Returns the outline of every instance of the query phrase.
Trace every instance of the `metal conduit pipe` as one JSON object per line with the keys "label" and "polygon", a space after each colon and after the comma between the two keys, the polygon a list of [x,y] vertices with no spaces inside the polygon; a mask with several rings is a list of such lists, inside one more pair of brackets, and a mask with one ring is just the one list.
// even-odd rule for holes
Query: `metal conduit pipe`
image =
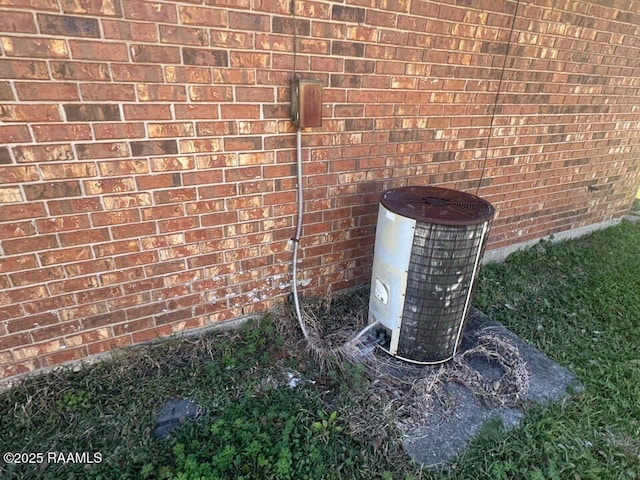
{"label": "metal conduit pipe", "polygon": [[[318,347],[311,339],[310,334],[301,312],[298,289],[298,260],[299,246],[302,233],[304,206],[304,200],[302,178],[302,129],[298,128],[296,134],[296,157],[297,179],[297,222],[295,235],[293,239],[292,280],[292,287],[293,301],[297,320],[304,337],[312,348]],[[329,350],[329,353],[337,353],[341,350],[346,351],[352,348],[361,337],[380,324],[376,321],[366,326],[351,339],[342,345]]]}
{"label": "metal conduit pipe", "polygon": [[298,256],[299,246],[302,229],[304,202],[302,179],[302,137],[301,128],[298,128],[296,134],[296,157],[297,179],[297,217],[296,232],[293,241],[292,280],[293,298],[295,309],[297,319],[305,339],[309,340],[309,333],[302,317],[299,300],[298,290],[297,271]]}

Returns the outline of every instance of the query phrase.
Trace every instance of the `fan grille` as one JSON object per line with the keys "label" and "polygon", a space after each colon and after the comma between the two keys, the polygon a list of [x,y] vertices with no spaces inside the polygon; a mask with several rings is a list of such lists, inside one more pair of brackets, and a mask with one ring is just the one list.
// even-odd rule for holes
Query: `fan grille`
{"label": "fan grille", "polygon": [[495,210],[490,203],[476,196],[464,192],[437,187],[421,186],[411,186],[398,188],[386,191],[383,195],[381,203],[390,211],[415,220],[443,225],[462,225],[481,224],[493,217]]}

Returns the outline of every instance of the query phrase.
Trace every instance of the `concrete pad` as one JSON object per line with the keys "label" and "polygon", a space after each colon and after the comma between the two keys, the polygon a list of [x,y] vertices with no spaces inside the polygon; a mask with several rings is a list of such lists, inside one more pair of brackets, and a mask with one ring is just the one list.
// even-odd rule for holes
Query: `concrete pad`
{"label": "concrete pad", "polygon": [[[523,410],[515,407],[501,407],[483,404],[467,387],[456,383],[449,383],[446,388],[454,401],[453,410],[446,414],[434,412],[426,425],[422,425],[413,436],[404,437],[403,446],[407,454],[417,463],[429,468],[444,467],[451,463],[466,449],[469,442],[475,438],[485,424],[499,418],[505,429],[509,430],[519,425],[525,416]],[[527,365],[530,375],[528,391],[524,401],[542,404],[559,401],[573,393],[580,392],[583,388],[570,371],[554,362],[537,349],[526,343],[515,334],[477,310],[472,310],[465,331],[465,339],[461,345],[461,351],[474,347],[469,338],[476,337],[469,334],[489,327],[497,333],[511,340],[518,348]],[[473,368],[490,379],[492,375],[502,374],[487,360],[479,358],[473,362]]]}

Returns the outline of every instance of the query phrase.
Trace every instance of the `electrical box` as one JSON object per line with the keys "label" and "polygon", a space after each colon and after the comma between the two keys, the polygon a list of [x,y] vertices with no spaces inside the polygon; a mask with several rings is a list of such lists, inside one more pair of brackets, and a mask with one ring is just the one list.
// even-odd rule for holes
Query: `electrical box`
{"label": "electrical box", "polygon": [[306,79],[299,79],[296,77],[291,82],[291,121],[299,128],[317,127],[322,125],[322,83],[320,80]]}

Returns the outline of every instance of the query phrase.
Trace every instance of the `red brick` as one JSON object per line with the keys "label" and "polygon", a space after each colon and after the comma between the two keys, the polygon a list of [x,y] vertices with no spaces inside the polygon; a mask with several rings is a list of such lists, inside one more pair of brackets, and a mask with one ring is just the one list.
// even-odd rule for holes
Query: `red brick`
{"label": "red brick", "polygon": [[155,175],[139,175],[135,178],[137,189],[146,190],[178,186],[182,184],[182,178],[180,174],[159,174]]}
{"label": "red brick", "polygon": [[[0,111],[0,120],[7,122],[52,122],[61,121],[60,108],[56,105],[30,105],[25,104],[21,105],[4,105]],[[0,131],[2,138],[7,138],[11,141],[29,141],[29,135],[25,135],[19,127],[11,127],[5,126]]]}
{"label": "red brick", "polygon": [[175,140],[165,140],[159,141],[134,141],[130,142],[131,150],[131,154],[134,156],[148,156],[159,155],[174,154],[178,153],[177,144]]}
{"label": "red brick", "polygon": [[134,342],[139,343],[157,340],[157,339],[171,334],[172,330],[171,325],[161,325],[161,326],[132,333],[132,338]]}
{"label": "red brick", "polygon": [[124,114],[126,120],[170,120],[172,117],[170,107],[167,105],[154,105],[150,104],[146,105],[143,104],[139,105],[124,105]]}
{"label": "red brick", "polygon": [[31,221],[24,221],[22,222],[16,222],[6,223],[0,224],[0,239],[11,238],[35,235],[37,233],[35,227],[34,223]]}
{"label": "red brick", "polygon": [[187,100],[186,90],[184,86],[166,85],[155,85],[139,84],[137,87],[138,98],[142,101],[153,101],[176,102],[183,102]]}
{"label": "red brick", "polygon": [[[237,124],[236,122],[226,121],[216,121],[212,122],[198,122],[196,130],[198,136],[219,136],[234,135],[238,133]],[[220,143],[217,139],[216,143]]]}
{"label": "red brick", "polygon": [[111,338],[107,340],[90,344],[86,347],[89,355],[93,355],[104,352],[111,351],[126,347],[133,343],[129,335],[116,338]]}
{"label": "red brick", "polygon": [[210,119],[218,117],[218,109],[209,105],[186,104],[184,105],[175,105],[174,108],[177,121],[178,120]]}
{"label": "red brick", "polygon": [[152,201],[150,193],[138,193],[140,194],[132,193],[134,194],[117,195],[113,196],[103,197],[103,203],[105,207],[105,210],[112,210],[128,208],[139,206],[143,206],[150,205]]}
{"label": "red brick", "polygon": [[180,27],[173,25],[159,25],[161,43],[177,44],[182,45],[208,46],[209,41],[209,37],[206,29],[202,28],[196,28]]}
{"label": "red brick", "polygon": [[263,148],[262,141],[262,137],[248,137],[244,136],[246,137],[225,138],[224,144],[225,150],[229,151],[246,150],[260,150]]}
{"label": "red brick", "polygon": [[67,84],[49,85],[44,89],[42,84],[30,82],[28,83],[16,82],[15,85],[19,100],[30,101],[55,101],[78,100],[79,98],[77,86],[72,84]]}
{"label": "red brick", "polygon": [[274,92],[273,88],[267,88],[257,87],[235,87],[236,97],[236,101],[241,102],[249,102],[264,103],[262,102],[272,103],[275,101],[274,96]]}
{"label": "red brick", "polygon": [[129,224],[111,227],[112,236],[114,240],[117,240],[129,238],[139,238],[142,236],[147,236],[154,235],[157,231],[156,224],[153,222],[143,222],[145,223]]}
{"label": "red brick", "polygon": [[133,174],[137,174],[148,173],[149,169],[148,163],[146,160],[136,159],[130,159],[126,160],[110,161],[97,162],[101,176],[125,176]]}
{"label": "red brick", "polygon": [[69,362],[83,358],[87,356],[88,354],[86,347],[79,347],[81,348],[66,349],[50,354],[44,355],[41,357],[40,362],[43,366],[47,366],[58,365],[62,363]]}
{"label": "red brick", "polygon": [[180,148],[179,148],[182,153],[201,153],[218,152],[222,150],[222,143],[221,139],[197,139],[195,140],[181,140],[180,143]]}
{"label": "red brick", "polygon": [[47,80],[49,76],[46,62],[42,61],[32,60],[4,59],[0,58],[0,77],[4,79],[21,79],[19,80],[32,79]]}
{"label": "red brick", "polygon": [[0,272],[4,273],[21,270],[35,268],[36,264],[35,255],[23,255],[25,254],[14,257],[5,257],[0,265]]}
{"label": "red brick", "polygon": [[89,37],[98,38],[100,35],[98,19],[89,18],[66,16],[46,14],[39,13],[37,16],[40,32],[44,34],[59,36],[78,37]]}
{"label": "red brick", "polygon": [[69,216],[46,219],[39,219],[35,222],[39,233],[49,233],[72,230],[85,229],[90,227],[88,215],[77,215],[75,216]]}
{"label": "red brick", "polygon": [[121,139],[141,138],[145,136],[145,129],[143,123],[101,123],[93,125],[93,130],[96,140]]}
{"label": "red brick", "polygon": [[40,235],[36,237],[30,237],[22,239],[8,239],[2,241],[2,248],[6,255],[11,255],[20,254],[42,250],[45,250],[58,247],[59,243],[57,237],[54,235]]}
{"label": "red brick", "polygon": [[97,63],[66,61],[51,61],[51,73],[53,78],[60,80],[102,81],[110,80],[109,67],[107,63]]}
{"label": "red brick", "polygon": [[111,66],[114,81],[129,82],[163,82],[163,76],[162,67],[158,65],[145,65],[123,64],[115,64]]}
{"label": "red brick", "polygon": [[231,11],[228,12],[229,24],[229,28],[233,30],[258,31],[270,31],[271,17],[266,15],[244,12]]}
{"label": "red brick", "polygon": [[201,102],[205,101],[226,102],[233,101],[233,91],[231,87],[221,86],[209,86],[205,87],[199,86],[189,87],[189,97],[192,101]]}
{"label": "red brick", "polygon": [[38,256],[42,265],[49,265],[62,264],[82,260],[86,260],[92,258],[91,248],[87,247],[73,247],[75,248],[63,249],[58,249],[54,251],[38,253]]}
{"label": "red brick", "polygon": [[66,42],[60,39],[51,39],[20,37],[13,37],[5,36],[0,41],[7,56],[12,57],[43,58],[69,58],[69,53]]}
{"label": "red brick", "polygon": [[18,187],[0,187],[0,203],[14,203],[21,202],[26,199],[33,199],[31,193],[32,193],[29,189],[28,190],[29,186],[25,187],[24,196]]}
{"label": "red brick", "polygon": [[10,290],[4,294],[11,304],[21,302],[22,308],[27,315],[31,315],[60,308],[69,305],[74,301],[72,296],[49,297],[44,286],[33,286],[29,287]]}
{"label": "red brick", "polygon": [[58,235],[61,245],[64,247],[75,245],[85,245],[88,243],[105,242],[110,240],[109,233],[106,228],[95,228],[91,230],[81,230],[59,233]]}
{"label": "red brick", "polygon": [[76,150],[78,159],[84,160],[118,158],[130,157],[129,146],[124,142],[104,142],[102,143],[96,143],[76,144]]}
{"label": "red brick", "polygon": [[[232,51],[229,55],[229,66],[233,67],[262,68],[269,68],[271,65],[271,56],[265,53],[241,52]],[[274,67],[278,66],[274,63]]]}
{"label": "red brick", "polygon": [[13,183],[18,184],[24,182],[35,181],[39,180],[39,176],[35,168],[30,166],[18,166],[10,165],[6,166],[0,167],[0,184],[5,183]]}
{"label": "red brick", "polygon": [[5,350],[10,348],[24,345],[28,345],[31,341],[31,337],[27,334],[23,333],[20,333],[15,335],[5,336],[0,341],[0,349]]}
{"label": "red brick", "polygon": [[115,297],[119,297],[123,294],[119,287],[108,287],[106,288],[102,288],[87,290],[89,291],[77,292],[75,294],[77,298],[79,303],[82,305],[90,304],[94,302],[101,301]]}
{"label": "red brick", "polygon": [[183,63],[187,65],[204,66],[210,66],[225,67],[229,66],[229,59],[227,51],[223,50],[200,49],[188,48],[182,48],[182,55]]}
{"label": "red brick", "polygon": [[135,89],[133,85],[129,84],[99,83],[94,81],[94,83],[84,84],[80,84],[80,90],[83,101],[111,101],[115,102],[120,101],[133,101],[136,97]]}
{"label": "red brick", "polygon": [[175,122],[169,123],[147,123],[147,130],[150,138],[164,138],[187,137],[194,136],[194,131],[193,124],[185,122],[181,123]]}
{"label": "red brick", "polygon": [[145,220],[157,219],[173,217],[180,217],[184,215],[184,207],[181,205],[163,205],[165,206],[160,206],[141,209],[142,219]]}
{"label": "red brick", "polygon": [[64,110],[68,121],[115,121],[120,120],[120,112],[117,105],[91,104],[84,103],[75,105],[71,104],[64,105]]}
{"label": "red brick", "polygon": [[221,117],[227,119],[260,119],[260,106],[256,105],[248,104],[224,105],[220,105]]}
{"label": "red brick", "polygon": [[[56,315],[52,313],[43,313],[43,314],[14,319],[7,323],[7,329],[9,333],[15,333],[38,328],[55,325],[54,330],[58,327],[58,319]],[[39,335],[35,335],[33,340],[39,341],[57,336],[58,335],[52,335],[45,337]]]}
{"label": "red brick", "polygon": [[11,88],[11,84],[8,82],[0,82],[0,100],[13,101],[15,101],[15,96],[12,89]]}
{"label": "red brick", "polygon": [[[252,68],[229,68],[227,69],[222,69],[214,70],[213,77],[215,83],[241,85],[252,85],[257,83],[268,84],[278,83],[275,81],[267,80],[261,81],[260,78],[265,72],[260,70],[257,74]],[[282,75],[273,75],[277,77]]]}
{"label": "red brick", "polygon": [[47,204],[49,211],[52,215],[65,215],[77,213],[82,213],[103,210],[99,199],[95,198],[81,198],[79,199],[58,200],[48,201]]}
{"label": "red brick", "polygon": [[97,226],[118,225],[128,223],[133,223],[140,222],[141,219],[139,210],[135,209],[128,209],[102,213],[95,213],[91,216],[93,224]]}
{"label": "red brick", "polygon": [[254,39],[254,34],[246,32],[232,32],[225,30],[220,30],[212,29],[210,32],[211,45],[217,47],[244,49],[249,49],[253,47]]}
{"label": "red brick", "polygon": [[114,62],[124,62],[128,61],[128,52],[126,43],[114,42],[79,40],[69,40],[69,44],[73,59]]}
{"label": "red brick", "polygon": [[68,13],[111,16],[121,16],[122,14],[119,1],[115,0],[84,1],[82,0],[62,0],[62,10]]}
{"label": "red brick", "polygon": [[3,11],[2,16],[0,16],[0,31],[6,32],[29,33],[36,33],[37,29],[33,14],[29,12],[21,12]]}
{"label": "red brick", "polygon": [[210,84],[212,80],[211,70],[205,67],[183,66],[167,66],[164,70],[164,74],[166,82],[171,83],[180,83],[203,84]]}
{"label": "red brick", "polygon": [[360,23],[360,24],[364,23],[366,10],[362,8],[349,7],[340,5],[332,5],[331,18],[337,21],[351,22]]}
{"label": "red brick", "polygon": [[83,178],[95,176],[96,172],[95,165],[92,163],[52,163],[54,164],[40,165],[40,175],[45,180],[51,180],[71,178]]}
{"label": "red brick", "polygon": [[[115,335],[117,336],[127,334],[138,331],[147,329],[153,326],[153,321],[151,317],[147,317],[140,320],[129,321],[125,323],[119,324],[112,327]],[[136,313],[132,313],[133,317],[131,318],[138,318]],[[161,308],[165,305],[161,305],[160,308]]]}
{"label": "red brick", "polygon": [[[151,168],[152,171],[169,171],[190,170],[194,168],[194,159],[190,156],[182,156],[178,157],[158,157],[150,160]],[[174,186],[172,182],[172,186]]]}
{"label": "red brick", "polygon": [[25,361],[19,362],[15,362],[10,365],[2,366],[0,369],[0,378],[6,378],[23,374],[27,374],[33,372],[42,366],[38,359],[33,359]]}
{"label": "red brick", "polygon": [[199,219],[194,217],[189,217],[185,218],[177,218],[164,220],[157,222],[159,233],[180,232],[185,232],[185,242],[189,244],[192,240],[188,239],[189,234],[195,231],[200,226]]}
{"label": "red brick", "polygon": [[[43,142],[74,141],[83,140],[88,140],[92,138],[91,127],[87,124],[46,124],[42,125],[31,125],[36,142]],[[36,146],[31,148],[51,151],[57,147],[64,148],[65,154],[58,154],[58,158],[69,160],[72,158],[71,148],[69,145],[57,146],[44,145],[42,146]],[[37,161],[43,161],[42,156]],[[49,152],[49,160],[51,155]]]}
{"label": "red brick", "polygon": [[159,63],[163,64],[167,63],[172,64],[177,64],[181,63],[180,48],[175,47],[141,44],[137,44],[130,47],[131,55],[133,61],[139,63]]}
{"label": "red brick", "polygon": [[158,38],[157,27],[154,23],[129,22],[118,20],[113,20],[103,19],[102,23],[105,39],[111,39],[144,42],[157,42]]}
{"label": "red brick", "polygon": [[96,277],[90,276],[92,277],[84,277],[64,280],[57,282],[50,282],[47,287],[52,295],[76,292],[84,290],[97,288],[99,285],[98,281]]}
{"label": "red brick", "polygon": [[[257,50],[276,51],[290,52],[293,48],[293,41],[292,37],[284,35],[262,34],[256,34],[255,42]],[[297,45],[298,51],[302,52],[309,53],[302,45],[303,41],[299,41]]]}
{"label": "red brick", "polygon": [[134,0],[129,0],[123,3],[124,7],[124,14],[125,18],[136,20],[150,21],[156,23],[177,23],[177,15],[176,6],[171,4],[160,4]]}
{"label": "red brick", "polygon": [[213,9],[204,7],[181,6],[179,9],[179,14],[181,23],[191,25],[199,25],[215,27],[227,27],[227,11],[224,9]]}

